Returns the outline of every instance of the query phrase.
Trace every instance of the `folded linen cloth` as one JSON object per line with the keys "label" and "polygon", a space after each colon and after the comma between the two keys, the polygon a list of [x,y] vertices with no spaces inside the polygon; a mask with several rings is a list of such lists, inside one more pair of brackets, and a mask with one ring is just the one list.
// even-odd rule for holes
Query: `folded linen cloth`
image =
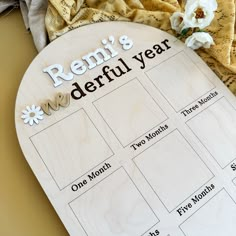
{"label": "folded linen cloth", "polygon": [[48,2],[44,0],[0,0],[0,13],[10,7],[20,7],[26,28],[26,29],[31,31],[35,45],[38,51],[42,50],[46,45],[47,43],[47,34],[45,26],[45,18]]}
{"label": "folded linen cloth", "polygon": [[[113,21],[117,20],[122,21],[129,21],[141,23],[153,26],[174,35],[176,34],[171,28],[169,18],[173,12],[183,10],[185,4],[185,0],[49,0],[47,12],[45,20],[46,26],[50,41],[75,28],[92,23],[106,21]],[[215,18],[211,24],[207,29],[211,34],[216,44],[209,49],[199,49],[197,52],[232,92],[236,95],[236,45],[235,22],[236,0],[218,0],[218,8],[215,14]]]}

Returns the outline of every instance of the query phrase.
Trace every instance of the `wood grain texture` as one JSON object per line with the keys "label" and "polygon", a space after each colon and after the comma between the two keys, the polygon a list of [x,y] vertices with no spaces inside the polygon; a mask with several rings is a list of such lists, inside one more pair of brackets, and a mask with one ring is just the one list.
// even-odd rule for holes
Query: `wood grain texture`
{"label": "wood grain texture", "polygon": [[[232,182],[236,173],[229,166],[236,158],[235,150],[236,130],[235,120],[236,107],[235,98],[196,54],[175,38],[154,28],[132,23],[111,22],[91,25],[77,29],[56,40],[37,56],[26,72],[19,89],[16,102],[15,115],[16,128],[20,144],[27,160],[70,235],[93,236],[97,235],[112,236],[160,235],[184,235],[179,227],[188,211],[193,211],[191,203],[181,208],[193,195],[208,191],[205,199],[209,200],[222,188],[232,192]],[[44,119],[37,125],[29,126],[21,120],[21,112],[27,105],[40,104],[47,99],[53,100],[59,92],[63,94],[71,93],[70,105],[51,112],[50,116],[44,115]],[[45,69],[54,64],[58,64],[55,72],[63,68],[64,78],[50,78]],[[98,57],[88,59],[90,52],[101,52]],[[133,41],[133,46],[121,44],[128,39]],[[217,160],[222,160],[224,166],[229,168],[222,169]],[[199,210],[204,201],[200,201],[194,210]],[[105,48],[109,40],[111,48]],[[168,223],[175,226],[168,228]],[[233,232],[230,228],[229,235]]]}

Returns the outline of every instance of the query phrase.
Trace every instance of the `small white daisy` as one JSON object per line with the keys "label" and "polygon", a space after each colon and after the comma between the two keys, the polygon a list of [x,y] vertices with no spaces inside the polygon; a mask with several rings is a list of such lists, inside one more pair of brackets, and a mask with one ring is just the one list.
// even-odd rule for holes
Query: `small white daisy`
{"label": "small white daisy", "polygon": [[34,125],[32,124],[34,123],[38,124],[40,119],[41,121],[43,118],[43,116],[44,112],[42,111],[40,106],[36,107],[35,105],[30,106],[32,107],[28,106],[27,106],[25,110],[22,111],[23,115],[21,117],[24,121],[25,124],[29,123],[30,126]]}

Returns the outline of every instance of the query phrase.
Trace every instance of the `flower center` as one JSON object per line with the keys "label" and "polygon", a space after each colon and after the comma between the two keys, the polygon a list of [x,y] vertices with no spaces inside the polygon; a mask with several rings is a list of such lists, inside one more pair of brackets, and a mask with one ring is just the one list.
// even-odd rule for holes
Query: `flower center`
{"label": "flower center", "polygon": [[29,115],[30,117],[34,117],[35,115],[34,111],[33,113],[32,111]]}
{"label": "flower center", "polygon": [[197,19],[201,19],[205,17],[204,10],[203,12],[202,8],[197,8],[195,12],[195,18]]}

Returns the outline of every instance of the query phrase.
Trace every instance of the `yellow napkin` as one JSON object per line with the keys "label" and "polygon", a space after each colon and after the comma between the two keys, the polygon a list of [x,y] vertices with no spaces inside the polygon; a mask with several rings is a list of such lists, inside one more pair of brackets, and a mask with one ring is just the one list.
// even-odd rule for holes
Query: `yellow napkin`
{"label": "yellow napkin", "polygon": [[[173,12],[183,10],[185,1],[177,0],[49,0],[49,3],[45,20],[46,26],[50,41],[73,29],[87,24],[91,24],[96,22],[111,21],[128,21],[141,23],[153,26],[174,35],[176,34],[171,28],[169,18]],[[200,49],[196,51],[232,92],[236,95],[236,45],[235,22],[236,0],[218,0],[218,8],[215,14],[215,17],[208,29],[216,44],[209,49]]]}

